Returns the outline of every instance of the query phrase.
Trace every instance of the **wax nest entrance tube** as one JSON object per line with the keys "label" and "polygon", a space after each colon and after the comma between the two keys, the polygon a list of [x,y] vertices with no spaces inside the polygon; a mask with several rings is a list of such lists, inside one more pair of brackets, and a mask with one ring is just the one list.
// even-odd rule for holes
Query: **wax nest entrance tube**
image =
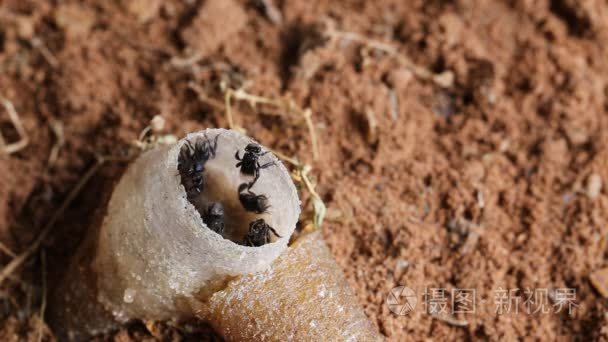
{"label": "wax nest entrance tube", "polygon": [[[131,320],[178,320],[196,317],[206,320],[227,339],[241,339],[298,340],[316,336],[323,339],[377,336],[359,307],[353,304],[343,277],[318,234],[314,234],[316,243],[289,243],[300,213],[300,204],[296,189],[286,168],[273,154],[250,138],[231,130],[210,129],[190,134],[173,146],[161,146],[144,153],[131,164],[116,185],[107,205],[75,255],[63,281],[55,288],[48,318],[58,335],[66,339],[81,340],[96,334],[108,332]],[[299,316],[315,322],[308,333],[301,331],[304,324],[294,325]],[[289,285],[315,287],[289,294]],[[321,286],[332,300],[316,295]],[[299,307],[307,309],[306,315],[297,312]],[[255,299],[264,298],[268,303],[259,303]]]}

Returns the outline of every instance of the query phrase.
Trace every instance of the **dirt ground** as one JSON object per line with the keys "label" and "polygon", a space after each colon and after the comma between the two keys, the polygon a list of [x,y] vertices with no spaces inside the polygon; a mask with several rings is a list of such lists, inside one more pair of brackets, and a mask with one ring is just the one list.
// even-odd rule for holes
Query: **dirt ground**
{"label": "dirt ground", "polygon": [[[318,136],[319,156],[314,160],[309,131],[299,118],[253,109],[245,101],[235,102],[234,122],[267,146],[311,164],[320,195],[329,209],[322,231],[369,318],[390,341],[463,339],[510,340],[525,336],[546,339],[608,340],[608,301],[590,284],[590,275],[608,265],[608,197],[601,187],[608,175],[608,4],[600,0],[424,1],[346,1],[134,0],[42,1],[0,0],[0,95],[13,104],[30,142],[24,149],[0,157],[0,262],[5,265],[29,248],[98,155],[124,155],[155,114],[167,119],[166,133],[181,137],[192,130],[228,126],[223,105],[225,89],[238,89],[272,98],[289,97],[299,106],[311,109],[313,126]],[[48,291],[87,229],[101,197],[127,164],[110,160],[94,175],[20,267],[2,276],[0,296],[0,340],[54,339],[40,315],[45,310]],[[441,287],[448,293],[448,314],[425,310],[421,303],[408,315],[395,315],[384,302],[392,288],[402,285],[413,289],[423,303],[422,293]],[[183,325],[137,323],[112,337],[118,341],[209,337],[209,330],[199,322]],[[475,289],[476,312],[451,316],[451,296],[455,289]],[[525,313],[525,295],[530,290],[546,291],[548,312]],[[576,289],[574,312],[555,312],[556,289]],[[0,133],[9,144],[20,139],[6,109],[0,111]],[[518,300],[508,313],[497,312],[496,293],[510,289]],[[202,101],[189,84],[199,86],[207,100]]]}

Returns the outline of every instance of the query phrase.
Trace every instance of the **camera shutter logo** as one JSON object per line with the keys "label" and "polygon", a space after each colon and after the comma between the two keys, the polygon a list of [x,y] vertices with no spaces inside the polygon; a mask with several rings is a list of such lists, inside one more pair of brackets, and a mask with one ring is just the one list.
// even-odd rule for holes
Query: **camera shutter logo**
{"label": "camera shutter logo", "polygon": [[386,299],[386,303],[390,311],[398,315],[406,315],[415,309],[417,302],[417,297],[415,292],[411,289],[407,287],[403,286],[392,288]]}

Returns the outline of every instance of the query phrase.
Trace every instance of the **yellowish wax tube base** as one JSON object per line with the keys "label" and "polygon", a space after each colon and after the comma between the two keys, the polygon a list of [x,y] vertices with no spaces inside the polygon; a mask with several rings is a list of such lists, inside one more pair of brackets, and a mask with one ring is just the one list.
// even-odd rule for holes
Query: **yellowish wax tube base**
{"label": "yellowish wax tube base", "polygon": [[318,231],[302,237],[275,261],[269,270],[243,276],[230,282],[227,287],[211,296],[207,302],[198,304],[198,316],[210,322],[217,331],[229,341],[380,341],[382,338],[363,312],[348,286],[341,270],[336,263]]}

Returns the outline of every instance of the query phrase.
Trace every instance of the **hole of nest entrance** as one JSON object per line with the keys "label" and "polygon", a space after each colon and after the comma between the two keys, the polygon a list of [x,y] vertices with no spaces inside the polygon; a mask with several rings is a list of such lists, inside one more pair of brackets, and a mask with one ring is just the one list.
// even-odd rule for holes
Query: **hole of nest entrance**
{"label": "hole of nest entrance", "polygon": [[[276,241],[282,235],[272,227],[275,223],[271,214],[276,193],[271,193],[277,189],[269,189],[265,191],[264,186],[257,182],[255,176],[242,171],[236,165],[239,161],[235,155],[238,150],[240,157],[245,158],[245,150],[236,146],[235,142],[224,138],[221,133],[213,136],[209,135],[199,136],[188,140],[181,146],[178,161],[178,169],[188,200],[196,209],[207,227],[223,237],[239,244],[252,247],[257,247]],[[259,170],[259,178],[272,176],[265,170]]]}

